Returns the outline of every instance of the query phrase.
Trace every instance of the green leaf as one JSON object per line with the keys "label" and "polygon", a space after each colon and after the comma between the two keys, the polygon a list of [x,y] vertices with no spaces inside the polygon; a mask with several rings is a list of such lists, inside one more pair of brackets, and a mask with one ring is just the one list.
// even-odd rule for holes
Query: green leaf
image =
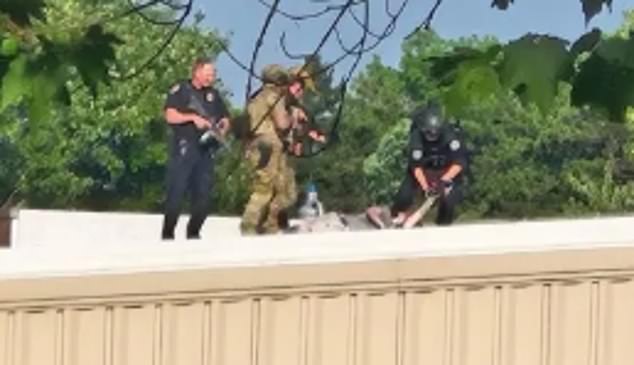
{"label": "green leaf", "polygon": [[585,52],[589,52],[594,50],[601,40],[601,30],[597,28],[593,28],[591,31],[586,33],[573,43],[570,52],[573,58],[575,58],[581,54]]}
{"label": "green leaf", "polygon": [[0,47],[0,55],[3,56],[7,57],[11,57],[16,55],[19,49],[19,43],[17,39],[13,37],[9,37],[4,39],[3,39],[1,44]]}
{"label": "green leaf", "polygon": [[43,0],[2,0],[0,3],[0,13],[4,13],[8,15],[12,21],[18,24],[23,25],[30,23],[30,17],[34,17],[39,18],[43,17],[45,4]]}
{"label": "green leaf", "polygon": [[[604,4],[611,10],[612,0],[581,0],[582,6],[582,10],[584,14],[586,25],[593,17],[601,12]],[[491,7],[497,8],[501,10],[505,10],[515,1],[511,0],[492,0]]]}
{"label": "green leaf", "polygon": [[617,36],[601,41],[591,56],[581,64],[580,69],[574,80],[571,97],[574,105],[589,105],[606,110],[611,119],[618,122],[624,122],[627,106],[634,106],[634,38],[624,39]]}
{"label": "green leaf", "polygon": [[105,33],[103,29],[100,25],[93,25],[87,31],[83,38],[75,48],[73,54],[73,62],[77,68],[83,81],[89,88],[94,97],[96,95],[99,82],[108,82],[108,66],[116,60],[114,45],[123,43],[120,39],[111,33]]}
{"label": "green leaf", "polygon": [[634,105],[634,69],[628,67],[618,62],[613,62],[595,53],[581,65],[580,69],[574,80],[571,98],[573,105],[579,106],[588,105],[605,110],[613,121],[622,122],[625,118],[625,113],[628,106]]}
{"label": "green leaf", "polygon": [[513,3],[513,0],[493,0],[491,4],[491,7],[496,7],[501,10],[506,10],[511,3]]}
{"label": "green leaf", "polygon": [[463,64],[468,63],[472,65],[493,65],[502,48],[500,45],[494,45],[484,49],[479,49],[463,47],[457,47],[453,49],[451,53],[440,56],[430,57],[426,59],[431,63],[431,73],[436,79],[440,80],[440,85],[449,85],[455,82],[457,75]]}
{"label": "green leaf", "polygon": [[504,86],[515,91],[524,103],[534,102],[543,111],[549,108],[552,104],[556,95],[559,81],[568,79],[572,72],[573,59],[566,49],[566,41],[562,39],[548,36],[530,34],[510,43],[503,48],[504,60],[501,67],[501,80]]}
{"label": "green leaf", "polygon": [[484,62],[472,61],[461,64],[457,70],[455,82],[451,86],[445,94],[443,100],[449,114],[458,117],[462,117],[466,110],[471,106],[481,102],[500,91],[501,87],[497,73],[491,65]]}
{"label": "green leaf", "polygon": [[2,79],[1,90],[0,112],[4,111],[7,107],[18,103],[25,97],[30,96],[31,88],[31,80],[27,73],[27,58],[25,55],[21,55],[13,60],[10,64],[7,72]]}
{"label": "green leaf", "polygon": [[591,19],[596,15],[600,13],[602,9],[604,4],[611,10],[612,0],[581,0],[582,4],[582,10],[585,16],[585,21],[587,25]]}
{"label": "green leaf", "polygon": [[634,69],[634,38],[625,39],[618,37],[612,37],[601,42],[596,50],[597,55],[609,62],[622,66],[632,68]]}
{"label": "green leaf", "polygon": [[34,77],[32,83],[32,96],[28,106],[29,120],[35,122],[45,121],[50,118],[59,88],[59,81],[55,76],[55,72],[50,73],[41,73]]}

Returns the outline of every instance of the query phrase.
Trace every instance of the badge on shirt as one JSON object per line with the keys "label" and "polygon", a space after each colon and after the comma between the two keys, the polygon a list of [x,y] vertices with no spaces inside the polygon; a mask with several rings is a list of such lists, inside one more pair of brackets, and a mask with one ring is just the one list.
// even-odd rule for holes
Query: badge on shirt
{"label": "badge on shirt", "polygon": [[450,149],[453,151],[457,151],[461,146],[460,142],[457,140],[452,140],[449,144]]}
{"label": "badge on shirt", "polygon": [[208,92],[206,95],[206,100],[209,102],[213,102],[214,98],[214,94],[212,92]]}
{"label": "badge on shirt", "polygon": [[412,158],[415,160],[419,160],[421,159],[423,155],[423,151],[417,149],[412,151]]}
{"label": "badge on shirt", "polygon": [[172,86],[170,90],[170,94],[174,94],[180,90],[180,84],[176,84]]}

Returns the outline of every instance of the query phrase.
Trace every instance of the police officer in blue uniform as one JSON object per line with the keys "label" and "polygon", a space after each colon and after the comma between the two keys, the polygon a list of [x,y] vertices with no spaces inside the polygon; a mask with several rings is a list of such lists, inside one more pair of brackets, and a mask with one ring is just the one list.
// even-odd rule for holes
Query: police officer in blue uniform
{"label": "police officer in blue uniform", "polygon": [[220,145],[219,141],[226,133],[229,127],[229,115],[226,107],[217,90],[213,87],[216,77],[216,70],[213,61],[202,58],[196,60],[192,66],[191,79],[177,83],[169,90],[164,108],[164,117],[170,128],[169,151],[166,181],[166,195],[162,233],[162,238],[166,240],[174,239],[174,231],[180,214],[182,201],[187,190],[189,190],[191,201],[191,216],[188,223],[186,235],[188,239],[199,239],[201,228],[207,216],[210,189],[211,191],[214,165],[214,152]]}
{"label": "police officer in blue uniform", "polygon": [[412,114],[412,123],[409,137],[407,173],[394,200],[391,210],[394,225],[398,226],[403,224],[407,217],[407,212],[412,205],[416,194],[422,192],[427,195],[438,195],[438,210],[436,222],[439,225],[449,225],[454,221],[456,205],[461,201],[463,193],[461,187],[468,160],[464,142],[459,134],[444,120],[441,108],[438,104],[431,103],[426,106],[418,109]]}

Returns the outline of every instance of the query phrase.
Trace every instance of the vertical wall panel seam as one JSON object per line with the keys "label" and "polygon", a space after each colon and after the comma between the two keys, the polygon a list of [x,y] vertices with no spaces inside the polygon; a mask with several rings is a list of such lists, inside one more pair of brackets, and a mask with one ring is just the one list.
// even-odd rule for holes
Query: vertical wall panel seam
{"label": "vertical wall panel seam", "polygon": [[17,342],[16,333],[16,311],[10,311],[9,314],[7,346],[7,353],[6,357],[7,365],[15,365],[15,347]]}
{"label": "vertical wall panel seam", "polygon": [[310,309],[310,297],[300,294],[299,298],[300,308],[300,325],[299,332],[300,338],[299,361],[299,365],[308,365],[308,345],[309,331]]}
{"label": "vertical wall panel seam", "polygon": [[113,344],[114,340],[113,327],[113,307],[107,307],[105,308],[103,321],[104,321],[104,354],[103,365],[113,365]]}
{"label": "vertical wall panel seam", "polygon": [[55,309],[54,316],[55,314],[55,338],[54,342],[55,350],[54,348],[55,360],[55,365],[63,365],[64,361],[63,357],[64,355],[64,316],[66,312],[63,308]]}
{"label": "vertical wall panel seam", "polygon": [[542,306],[542,326],[542,339],[541,343],[542,365],[551,365],[551,348],[552,331],[554,330],[552,326],[552,287],[550,283],[542,285],[542,296],[541,300]]}
{"label": "vertical wall panel seam", "polygon": [[358,298],[358,296],[355,292],[349,295],[349,324],[348,328],[349,334],[347,360],[348,365],[356,365],[357,353],[359,349],[359,342],[357,337],[358,335],[357,326],[359,326],[358,316],[359,308],[361,302]]}
{"label": "vertical wall panel seam", "polygon": [[258,361],[261,349],[260,346],[260,339],[263,337],[260,332],[262,330],[261,321],[261,298],[253,298],[251,305],[251,365],[258,365]]}
{"label": "vertical wall panel seam", "polygon": [[201,365],[209,365],[210,357],[211,337],[210,333],[211,329],[211,305],[212,305],[210,301],[202,301],[202,321],[201,328],[202,326],[201,347]]}
{"label": "vertical wall panel seam", "polygon": [[395,365],[404,365],[404,346],[405,334],[406,312],[407,308],[406,301],[406,297],[407,293],[404,291],[398,291],[397,294],[396,329],[396,333],[395,344],[396,348],[395,355]]}
{"label": "vertical wall panel seam", "polygon": [[501,365],[501,343],[502,321],[502,292],[503,288],[500,286],[493,286],[494,302],[494,307],[493,305],[494,316],[493,330],[492,337],[493,335],[492,343],[492,353],[491,355],[492,365]]}
{"label": "vertical wall panel seam", "polygon": [[445,332],[443,364],[447,365],[451,365],[452,361],[452,352],[455,345],[453,335],[453,330],[455,318],[454,301],[454,295],[455,293],[453,288],[449,288],[445,290]]}
{"label": "vertical wall panel seam", "polygon": [[599,318],[600,303],[599,299],[600,281],[591,281],[590,302],[590,317],[589,356],[589,365],[598,365],[598,346],[599,336],[598,332],[599,324],[598,320]]}

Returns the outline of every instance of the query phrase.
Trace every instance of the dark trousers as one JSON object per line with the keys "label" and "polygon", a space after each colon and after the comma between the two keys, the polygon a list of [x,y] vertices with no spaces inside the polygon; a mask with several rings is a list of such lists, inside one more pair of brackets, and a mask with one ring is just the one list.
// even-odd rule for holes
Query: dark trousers
{"label": "dark trousers", "polygon": [[207,216],[208,211],[209,197],[213,182],[212,179],[213,175],[214,161],[213,157],[210,153],[199,146],[197,141],[186,138],[172,138],[170,145],[169,159],[166,180],[166,195],[162,235],[162,239],[173,239],[175,229],[181,210],[182,203],[187,190],[189,190],[191,202],[191,215],[187,227],[187,238],[199,238],[201,228]]}
{"label": "dark trousers", "polygon": [[[406,212],[412,205],[417,194],[422,193],[422,189],[413,174],[408,171],[395,197],[391,210],[392,215],[402,212]],[[441,225],[449,225],[454,221],[455,217],[456,206],[462,199],[463,194],[460,184],[456,183],[448,194],[442,194],[438,201],[438,210],[436,220],[436,224]],[[432,185],[438,183],[439,173],[437,174],[426,174],[427,180]]]}

